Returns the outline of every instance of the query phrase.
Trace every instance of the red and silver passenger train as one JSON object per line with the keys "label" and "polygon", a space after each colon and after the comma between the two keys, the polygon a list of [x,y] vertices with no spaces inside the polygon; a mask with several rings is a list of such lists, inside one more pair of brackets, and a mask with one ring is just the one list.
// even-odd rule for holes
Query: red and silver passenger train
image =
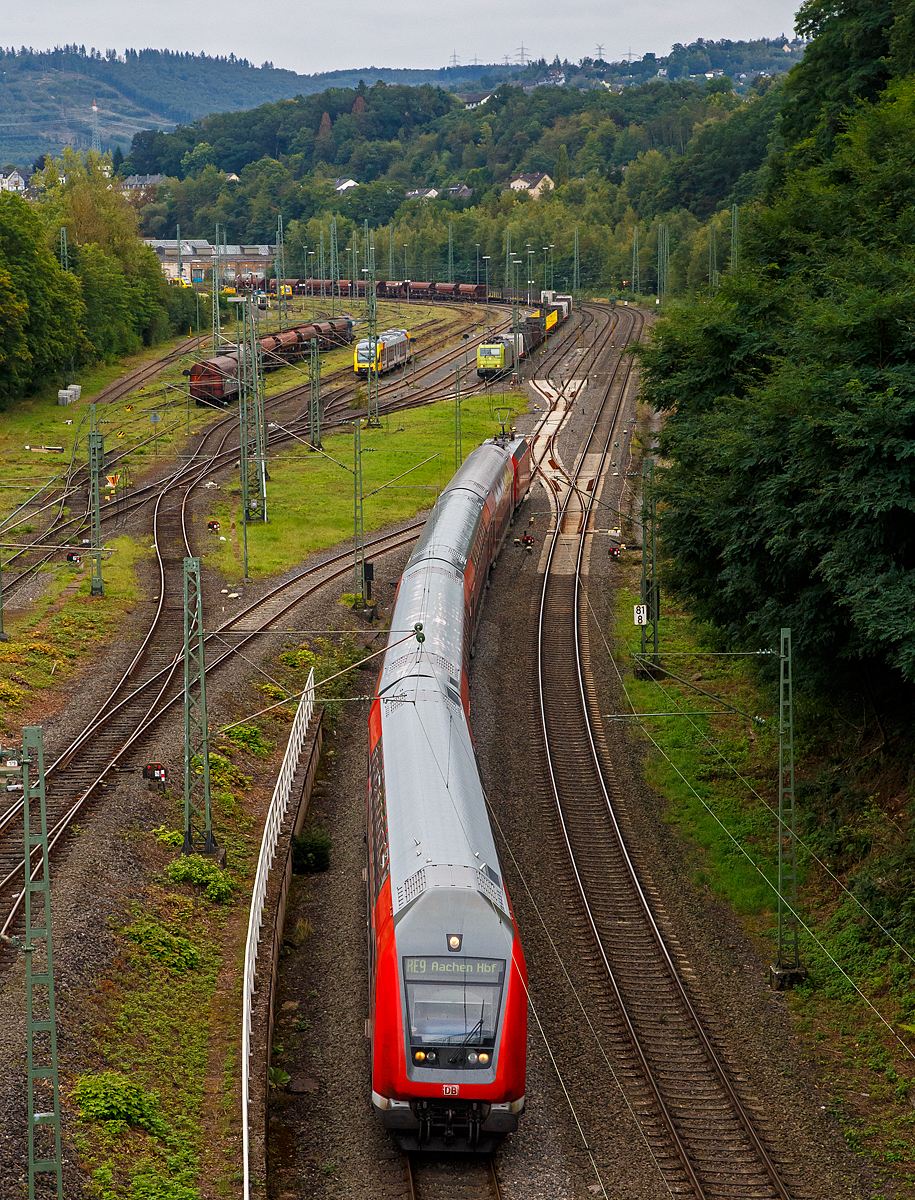
{"label": "red and silver passenger train", "polygon": [[[516,1129],[525,1101],[527,1010],[526,967],[488,816],[469,724],[468,665],[488,575],[531,480],[531,447],[524,439],[512,436],[488,441],[472,453],[439,498],[401,578],[393,612],[391,641],[378,681],[369,719],[368,882],[373,1108],[404,1149],[492,1151],[503,1135]],[[421,633],[406,644],[401,637],[421,625]]]}

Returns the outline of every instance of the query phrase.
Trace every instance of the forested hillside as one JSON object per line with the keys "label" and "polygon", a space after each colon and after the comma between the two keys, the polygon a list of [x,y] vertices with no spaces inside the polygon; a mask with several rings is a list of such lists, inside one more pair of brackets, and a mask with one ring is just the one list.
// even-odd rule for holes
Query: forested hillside
{"label": "forested hillside", "polygon": [[[0,162],[26,167],[42,154],[59,155],[65,145],[84,150],[92,146],[92,104],[97,101],[102,151],[126,150],[135,132],[190,122],[211,113],[251,109],[265,103],[318,93],[330,88],[355,88],[362,82],[369,86],[377,82],[414,86],[431,84],[466,93],[492,89],[504,80],[530,85],[547,76],[545,59],[520,65],[471,64],[421,70],[369,66],[308,75],[280,69],[265,61],[260,67],[235,56],[211,56],[152,49],[114,51],[68,45],[50,50],[0,48]],[[757,72],[779,73],[788,69],[803,53],[803,43],[780,38],[743,42],[702,40],[675,47],[667,58],[648,53],[639,61],[612,63],[587,58],[578,63],[554,61],[551,66],[564,75],[570,87],[596,87],[606,83],[644,82],[666,69],[672,79],[717,69],[748,79]]]}
{"label": "forested hillside", "polygon": [[771,642],[781,624],[794,629],[804,676],[823,686],[858,686],[863,678],[915,682],[915,307],[913,233],[915,229],[915,85],[909,29],[915,8],[909,0],[886,0],[878,6],[847,0],[835,5],[808,0],[798,20],[816,39],[787,83],[782,130],[786,140],[772,163],[765,203],[751,207],[744,223],[741,267],[713,297],[672,312],[658,325],[645,356],[647,397],[668,413],[662,447],[674,465],[662,476],[665,540],[673,561],[671,581],[700,611],[741,643]]}
{"label": "forested hillside", "polygon": [[92,103],[98,101],[101,150],[127,149],[136,131],[192,121],[207,114],[254,108],[266,102],[322,91],[329,86],[356,86],[362,78],[417,85],[430,82],[476,89],[483,74],[492,82],[511,72],[501,67],[480,65],[427,71],[367,68],[311,76],[273,67],[270,62],[257,66],[244,59],[150,49],[105,50],[70,45],[41,52],[28,48],[0,50],[0,164],[8,162],[24,168],[43,154],[59,155],[65,145],[86,151],[92,144]]}
{"label": "forested hillside", "polygon": [[[740,267],[724,275],[718,290],[672,307],[656,324],[642,356],[643,398],[665,414],[656,487],[666,566],[662,585],[704,624],[707,645],[729,652],[778,647],[780,628],[791,628],[793,648],[799,849],[804,915],[880,1006],[898,1004],[888,1056],[909,1054],[915,998],[908,971],[915,937],[915,875],[913,718],[915,714],[915,51],[915,5],[909,0],[807,0],[797,26],[814,40],[786,82],[780,129],[761,200],[743,209]],[[873,1112],[850,1126],[848,1140],[887,1164],[911,1164],[911,1112],[871,1074],[862,1090],[888,1096],[883,1127]],[[846,992],[835,1030],[845,1036],[852,1004]],[[833,997],[826,967],[811,982]],[[834,1061],[850,1062],[855,1053],[840,1042]],[[761,662],[778,671],[776,657]]]}
{"label": "forested hillside", "polygon": [[[445,277],[450,224],[457,274],[475,281],[480,258],[489,256],[490,281],[502,286],[507,236],[515,247],[529,243],[539,258],[543,246],[553,245],[557,281],[571,287],[574,234],[578,227],[585,287],[622,289],[631,278],[633,230],[639,228],[641,291],[655,289],[658,227],[664,222],[670,231],[672,289],[679,291],[708,284],[710,217],[734,203],[745,203],[763,187],[767,152],[780,108],[779,83],[763,77],[745,98],[734,95],[729,79],[653,83],[616,93],[540,88],[532,93],[504,84],[486,104],[470,111],[443,89],[377,86],[335,90],[245,113],[214,115],[170,133],[139,133],[123,169],[171,175],[169,183],[141,202],[141,225],[150,236],[173,237],[179,224],[183,236],[212,237],[217,220],[230,241],[271,241],[280,213],[285,223],[289,271],[304,275],[307,250],[315,250],[333,215],[345,226],[344,239],[359,238],[365,219],[375,229],[393,223],[375,235],[380,270],[388,271],[390,246],[397,247],[400,274],[405,243],[413,277]],[[504,189],[514,174],[546,170],[557,186],[538,202]],[[406,200],[407,190],[461,183],[474,190],[471,200]],[[335,176],[350,176],[362,185],[338,197],[331,184]],[[727,241],[721,238],[721,268],[727,263]],[[728,212],[719,219],[730,229]]]}

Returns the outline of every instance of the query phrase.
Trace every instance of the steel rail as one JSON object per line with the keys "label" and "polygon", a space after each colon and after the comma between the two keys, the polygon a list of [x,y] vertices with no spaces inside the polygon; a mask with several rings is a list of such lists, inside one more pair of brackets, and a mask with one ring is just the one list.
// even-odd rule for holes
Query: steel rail
{"label": "steel rail", "polygon": [[[161,490],[172,486],[194,467],[193,459],[164,479],[151,482],[134,491],[125,505],[113,512],[102,511],[101,519],[103,523],[113,518],[119,520],[135,513],[146,504],[154,500]],[[194,458],[200,459],[203,444],[222,429],[223,437],[210,463],[209,470],[218,470],[238,452],[232,448],[224,451],[223,447],[237,427],[236,413],[232,411],[206,430]],[[37,544],[54,535],[61,536],[68,529],[71,537],[77,537],[87,528],[88,512],[63,522],[54,521],[48,529],[36,537]],[[58,552],[54,547],[18,575],[4,590],[11,596]],[[310,385],[304,383],[265,398],[267,410],[308,396]],[[68,497],[82,488],[71,485],[72,476],[84,468],[75,469],[72,460],[64,494],[27,516],[32,519],[47,509],[57,507],[59,513]],[[405,397],[398,403],[383,406],[386,412],[421,406],[441,397],[427,395],[427,389],[421,389],[419,393]],[[420,369],[420,376],[431,374],[466,351],[466,346],[458,345]],[[325,413],[347,407],[352,394],[351,389],[339,388],[333,395],[324,397]],[[381,393],[398,395],[396,389],[405,387],[403,379],[391,379],[382,384]],[[134,445],[109,458],[108,466],[113,466],[125,455],[136,449]],[[33,552],[34,546],[18,552],[7,561],[6,570],[21,555]],[[149,367],[164,365],[169,357],[180,357],[181,347]],[[334,374],[349,379],[350,368],[343,368]],[[326,428],[336,427],[332,418]],[[287,438],[280,436],[276,440],[282,443]],[[361,414],[353,412],[349,420]],[[224,455],[225,462],[216,461]],[[442,322],[431,322],[435,327]]]}
{"label": "steel rail", "polygon": [[[401,1158],[406,1174],[407,1200],[450,1200],[458,1192],[463,1200],[501,1200],[501,1192],[492,1155],[484,1161],[478,1159],[460,1160],[429,1160],[418,1154],[405,1152]],[[427,1173],[432,1171],[440,1173],[442,1177],[423,1183],[422,1178],[424,1166]]]}
{"label": "steel rail", "polygon": [[[572,624],[574,633],[575,665],[584,729],[607,813],[634,893],[660,952],[679,999],[699,1039],[705,1056],[780,1200],[790,1200],[790,1196],[706,1032],[684,986],[652,912],[622,834],[605,782],[592,726],[582,660],[581,633],[581,579],[587,529],[596,494],[572,487],[562,502],[548,552],[538,625],[538,684],[542,725],[549,773],[557,811],[570,862],[593,937],[617,1000],[629,1037],[667,1129],[697,1197],[708,1195],[696,1174],[673,1117],[663,1099],[606,954],[575,856],[561,803],[548,730],[544,686],[545,619],[551,567],[572,496],[576,496],[583,509],[573,580]],[[631,369],[630,364],[601,453],[601,461],[595,477],[599,479],[609,454],[611,438],[623,403]],[[612,385],[612,378],[605,398],[570,482],[577,480]]]}
{"label": "steel rail", "polygon": [[[171,707],[184,697],[181,691],[163,703],[162,699],[181,661],[179,655],[175,660],[148,681],[144,688],[159,680],[164,680],[156,698],[136,727],[98,775],[82,792],[75,803],[56,821],[49,831],[48,850],[52,851],[91,795],[118,763]],[[321,578],[311,587],[296,596],[284,607],[270,616],[263,628],[268,628],[319,589],[348,573],[350,569],[350,550],[317,564],[273,589],[207,636],[207,641],[230,630],[240,619],[251,614],[281,593],[311,575],[319,574],[342,562],[342,566]],[[135,694],[124,699],[113,709],[106,711],[104,707],[93,721],[46,771],[46,778],[53,773],[63,771],[71,758],[86,741],[117,712],[135,699]],[[389,542],[394,543],[379,552],[388,553],[414,542],[423,523],[417,523],[401,531],[381,536],[366,545],[378,548]],[[204,667],[208,675],[233,656],[262,632],[262,628],[243,631],[244,636]],[[24,858],[0,882],[0,893],[23,875]],[[21,892],[8,913],[0,932],[6,934],[24,901]],[[22,808],[21,802],[4,815],[4,824],[8,823]],[[40,867],[40,863],[32,873],[32,878]]]}
{"label": "steel rail", "polygon": [[[603,945],[589,902],[586,888],[577,864],[560,798],[547,719],[547,702],[544,688],[546,673],[544,650],[547,631],[548,592],[552,567],[564,518],[572,497],[579,494],[571,488],[558,510],[545,567],[538,622],[537,679],[544,747],[551,786],[571,868],[577,885],[587,921],[591,929],[596,947],[605,969],[630,1041],[634,1049],[666,1130],[697,1198],[704,1200],[706,1194],[692,1167],[689,1154],[681,1139],[674,1120],[657,1084]],[[577,477],[588,450],[596,435],[597,425],[609,397],[615,371],[597,414],[573,478]],[[616,411],[610,423],[602,454],[601,467],[606,459],[616,420],[622,405],[626,385],[620,388]],[[572,618],[575,628],[575,642],[578,649],[577,583]],[[613,824],[616,829],[616,820],[605,792]],[[633,871],[635,886],[641,897],[641,888]],[[580,552],[576,565],[576,576],[580,569]],[[603,788],[603,774],[599,769],[597,773]]]}

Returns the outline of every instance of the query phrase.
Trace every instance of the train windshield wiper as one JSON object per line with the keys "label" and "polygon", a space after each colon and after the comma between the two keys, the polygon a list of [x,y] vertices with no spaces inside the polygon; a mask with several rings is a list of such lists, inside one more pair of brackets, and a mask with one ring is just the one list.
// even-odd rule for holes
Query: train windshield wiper
{"label": "train windshield wiper", "polygon": [[467,1033],[461,1045],[467,1046],[475,1038],[482,1035],[484,1018],[481,1012],[481,1017],[471,1029]]}
{"label": "train windshield wiper", "polygon": [[481,1012],[481,1017],[471,1029],[466,1033],[457,1051],[449,1057],[449,1063],[453,1064],[462,1061],[463,1055],[462,1050],[473,1042],[478,1036],[482,1042],[482,1035],[484,1022],[484,1018]]}

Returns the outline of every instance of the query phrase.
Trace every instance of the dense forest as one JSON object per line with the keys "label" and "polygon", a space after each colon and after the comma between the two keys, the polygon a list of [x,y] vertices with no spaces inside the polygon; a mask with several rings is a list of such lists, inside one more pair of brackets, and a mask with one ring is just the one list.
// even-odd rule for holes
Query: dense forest
{"label": "dense forest", "polygon": [[[746,97],[737,97],[724,77],[698,82],[656,82],[613,92],[501,86],[486,105],[470,110],[442,89],[376,86],[341,89],[244,113],[215,115],[170,133],[139,133],[121,170],[168,174],[167,184],[137,200],[143,229],[151,237],[173,237],[179,224],[183,236],[212,237],[217,221],[231,243],[273,241],[279,215],[284,218],[289,272],[306,274],[305,258],[329,237],[330,218],[336,215],[345,245],[361,238],[365,220],[375,229],[376,258],[383,273],[445,278],[450,228],[456,273],[472,281],[487,255],[491,283],[503,284],[506,244],[553,248],[556,281],[570,287],[575,229],[579,230],[583,285],[595,289],[623,289],[631,274],[633,231],[639,229],[641,291],[649,293],[656,287],[658,227],[667,224],[671,249],[670,287],[676,293],[708,282],[710,217],[730,228],[729,205],[745,203],[764,186],[767,154],[780,109],[780,83],[762,76]],[[557,186],[537,202],[504,189],[514,174],[546,170]],[[470,199],[407,200],[407,190],[465,183],[474,192]],[[339,197],[331,182],[338,176],[350,176],[362,184]],[[728,247],[722,233],[721,268],[727,264]],[[408,246],[409,270],[403,265],[403,246]]]}
{"label": "dense forest", "polygon": [[746,42],[698,40],[688,46],[676,45],[667,57],[648,53],[641,59],[616,63],[586,57],[579,63],[539,60],[513,64],[469,64],[419,70],[370,66],[308,75],[276,68],[268,61],[259,66],[235,55],[215,56],[150,49],[115,51],[70,44],[47,50],[0,48],[0,161],[24,167],[43,154],[60,155],[65,145],[86,150],[92,145],[92,105],[97,101],[101,150],[113,153],[117,147],[126,152],[136,131],[190,122],[211,113],[251,109],[266,103],[377,82],[414,86],[429,84],[466,94],[492,89],[505,81],[527,86],[543,81],[552,69],[565,77],[566,86],[576,89],[645,82],[664,70],[674,79],[718,69],[732,76],[741,88],[758,72],[784,73],[803,54],[803,43],[779,38]]}
{"label": "dense forest", "polygon": [[[672,307],[656,324],[642,356],[642,396],[665,414],[656,487],[667,568],[663,582],[712,632],[712,644],[727,652],[777,646],[780,628],[791,628],[805,763],[798,787],[799,825],[808,846],[846,880],[856,901],[905,944],[915,941],[912,720],[915,708],[915,106],[915,3],[911,0],[807,0],[798,16],[798,30],[812,39],[803,63],[789,74],[761,199],[743,209],[739,269],[723,275],[720,288]],[[853,953],[874,946],[874,960],[887,961],[883,943],[850,902],[832,921],[831,932]]]}
{"label": "dense forest", "polygon": [[915,83],[910,32],[915,13],[912,0],[843,0],[838,5],[809,0],[799,14],[799,27],[815,39],[785,87],[779,146],[770,161],[763,201],[749,208],[743,224],[740,271],[726,276],[714,296],[675,310],[658,324],[645,355],[645,396],[667,415],[662,445],[673,465],[662,475],[665,541],[673,559],[670,581],[705,616],[743,643],[771,642],[781,624],[792,626],[806,675],[821,686],[915,680],[915,521],[915,293],[913,287],[915,208]]}
{"label": "dense forest", "polygon": [[[0,192],[0,408],[53,381],[69,382],[82,364],[103,360],[111,361],[190,327],[197,311],[194,296],[168,287],[155,254],[138,240],[136,214],[112,188],[98,156],[84,158],[69,150],[60,165],[47,172],[42,204],[32,204],[11,192]],[[60,251],[60,229],[67,229],[68,247],[66,269]]]}

